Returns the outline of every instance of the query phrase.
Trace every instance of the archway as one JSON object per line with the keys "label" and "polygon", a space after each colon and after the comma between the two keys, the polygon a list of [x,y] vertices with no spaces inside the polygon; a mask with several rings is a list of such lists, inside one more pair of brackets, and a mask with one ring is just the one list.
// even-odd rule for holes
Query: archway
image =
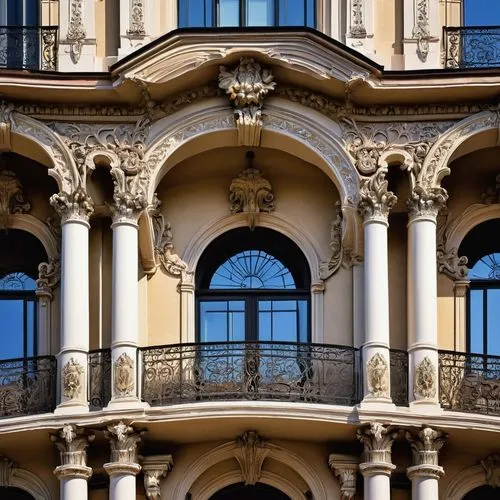
{"label": "archway", "polygon": [[279,490],[271,486],[262,483],[258,483],[255,485],[246,485],[242,482],[230,485],[222,489],[215,494],[211,496],[209,500],[290,500],[290,497],[286,495]]}
{"label": "archway", "polygon": [[35,500],[34,497],[25,491],[19,488],[13,487],[0,487],[0,498],[5,498],[11,500]]}
{"label": "archway", "polygon": [[500,493],[500,489],[492,487],[488,485],[484,485],[474,489],[468,493],[463,497],[463,500],[498,500]]}

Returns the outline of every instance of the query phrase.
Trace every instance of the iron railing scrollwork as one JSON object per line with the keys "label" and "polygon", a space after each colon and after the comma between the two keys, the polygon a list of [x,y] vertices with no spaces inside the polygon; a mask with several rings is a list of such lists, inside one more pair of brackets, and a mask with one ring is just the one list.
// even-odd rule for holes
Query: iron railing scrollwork
{"label": "iron railing scrollwork", "polygon": [[442,407],[446,409],[494,415],[500,415],[500,356],[492,356],[477,354],[463,353],[451,351],[439,351],[440,397]]}
{"label": "iron railing scrollwork", "polygon": [[56,408],[56,390],[57,372],[56,359],[52,356],[39,356],[41,357],[23,358],[0,361],[0,417],[10,417],[51,412]]}
{"label": "iron railing scrollwork", "polygon": [[272,400],[352,405],[358,402],[357,381],[357,349],[347,347],[279,342],[249,342],[245,343],[223,343],[189,344],[142,348],[142,398],[153,406],[199,401],[218,400]]}
{"label": "iron railing scrollwork", "polygon": [[0,26],[0,69],[19,69],[34,70],[57,71],[57,63],[58,41],[57,36],[58,30],[58,26]]}
{"label": "iron railing scrollwork", "polygon": [[467,26],[465,27],[444,27],[443,39],[444,41],[444,67],[451,69],[484,68],[500,67],[500,27],[496,26]]}
{"label": "iron railing scrollwork", "polygon": [[88,362],[89,394],[89,406],[91,411],[95,410],[99,410],[105,407],[109,402],[111,398],[111,349],[100,349],[89,352]]}
{"label": "iron railing scrollwork", "polygon": [[408,355],[407,351],[392,349],[390,351],[390,371],[391,393],[391,398],[393,403],[398,406],[408,406]]}

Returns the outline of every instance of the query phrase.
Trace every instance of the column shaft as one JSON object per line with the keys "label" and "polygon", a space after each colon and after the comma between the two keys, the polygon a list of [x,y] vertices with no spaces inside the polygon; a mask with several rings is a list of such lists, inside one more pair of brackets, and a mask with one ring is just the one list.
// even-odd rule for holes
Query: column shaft
{"label": "column shaft", "polygon": [[428,500],[432,499],[439,500],[439,486],[437,478],[429,477],[417,477],[412,480],[412,500]]}
{"label": "column shaft", "polygon": [[71,478],[64,478],[60,480],[60,496],[61,500],[88,500],[88,487],[87,480],[83,478],[77,477]]}
{"label": "column shaft", "polygon": [[110,481],[110,491],[109,500],[136,500],[136,476],[128,474],[119,474],[111,476]]}
{"label": "column shaft", "polygon": [[391,498],[390,487],[390,476],[385,475],[381,474],[374,474],[376,475],[365,476],[364,483],[364,500],[386,500]]}

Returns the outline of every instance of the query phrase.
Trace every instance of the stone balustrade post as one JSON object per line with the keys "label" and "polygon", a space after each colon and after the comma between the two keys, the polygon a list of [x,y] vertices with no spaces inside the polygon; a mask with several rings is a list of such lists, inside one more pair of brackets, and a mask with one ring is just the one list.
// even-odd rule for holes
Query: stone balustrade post
{"label": "stone balustrade post", "polygon": [[86,451],[88,446],[94,439],[94,434],[73,425],[68,424],[56,433],[51,435],[52,440],[59,451],[61,464],[53,471],[60,482],[60,500],[88,500],[88,486],[87,482],[92,474],[92,469],[86,465],[87,454]]}
{"label": "stone balustrade post", "polygon": [[418,433],[406,432],[406,438],[410,443],[413,454],[413,465],[407,469],[407,474],[412,483],[412,500],[418,500],[439,499],[439,488],[438,481],[444,475],[444,471],[442,467],[438,465],[438,457],[439,451],[445,443],[447,437],[443,432],[427,427],[423,427]]}

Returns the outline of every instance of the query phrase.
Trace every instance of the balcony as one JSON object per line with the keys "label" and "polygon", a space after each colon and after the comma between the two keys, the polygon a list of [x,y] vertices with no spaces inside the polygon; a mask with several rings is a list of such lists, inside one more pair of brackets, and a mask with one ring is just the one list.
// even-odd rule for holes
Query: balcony
{"label": "balcony", "polygon": [[50,71],[57,71],[57,38],[58,28],[53,26],[0,26],[0,69],[7,69],[39,70]]}
{"label": "balcony", "polygon": [[23,358],[0,361],[0,417],[12,417],[51,412],[56,408],[56,359],[52,356],[42,356],[44,357]]}
{"label": "balcony", "polygon": [[487,27],[483,26],[474,27],[444,27],[443,37],[444,43],[444,68],[450,69],[496,68],[500,67],[500,27],[496,26]]}

